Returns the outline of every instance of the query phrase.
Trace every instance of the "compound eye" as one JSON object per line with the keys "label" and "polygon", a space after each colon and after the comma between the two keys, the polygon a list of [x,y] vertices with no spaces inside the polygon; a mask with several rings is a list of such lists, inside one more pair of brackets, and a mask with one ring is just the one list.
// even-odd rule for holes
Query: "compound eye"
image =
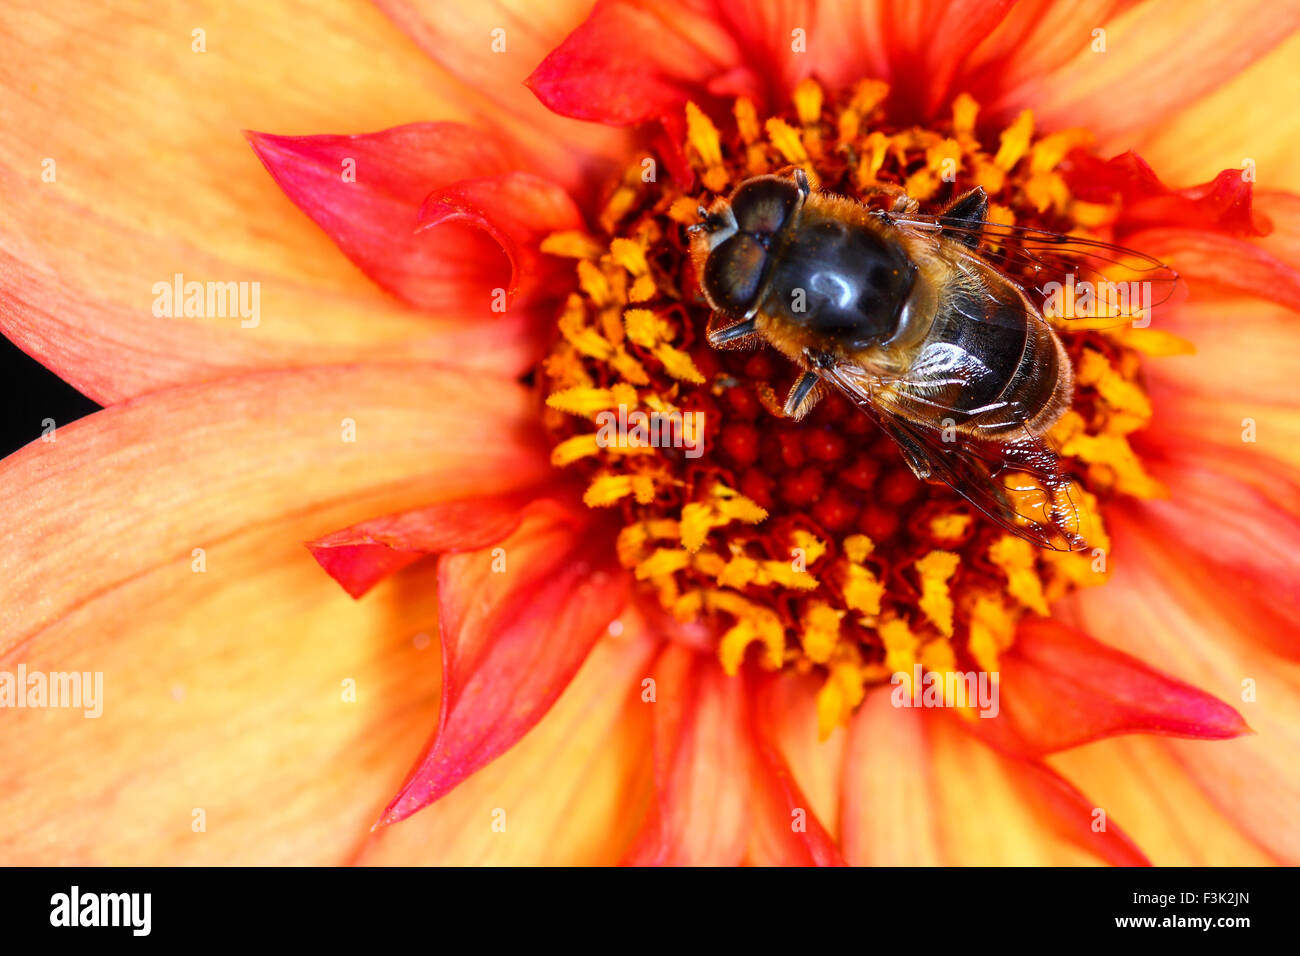
{"label": "compound eye", "polygon": [[730,202],[740,231],[761,235],[777,233],[790,218],[798,203],[800,196],[799,188],[794,182],[773,176],[754,178],[740,185]]}
{"label": "compound eye", "polygon": [[738,317],[744,315],[758,298],[767,262],[767,252],[757,240],[743,233],[738,233],[721,244],[711,252],[705,264],[703,282],[712,305],[721,313]]}

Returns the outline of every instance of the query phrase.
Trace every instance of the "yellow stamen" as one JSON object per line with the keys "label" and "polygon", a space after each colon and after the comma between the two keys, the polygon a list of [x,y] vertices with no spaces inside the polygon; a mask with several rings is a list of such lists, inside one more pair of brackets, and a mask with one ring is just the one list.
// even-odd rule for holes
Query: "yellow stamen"
{"label": "yellow stamen", "polygon": [[636,389],[621,383],[607,389],[582,387],[571,388],[552,393],[545,402],[548,406],[570,414],[586,417],[593,417],[601,411],[613,409],[625,404],[630,409],[637,405]]}
{"label": "yellow stamen", "polygon": [[588,260],[581,260],[578,264],[578,276],[579,284],[582,290],[592,302],[598,306],[609,304],[612,300],[609,280],[596,264]]}
{"label": "yellow stamen", "polygon": [[689,503],[683,506],[681,514],[681,543],[688,551],[697,552],[703,544],[710,530],[725,526],[734,520],[756,525],[767,517],[767,512],[750,499],[719,483],[713,487],[709,501]]}
{"label": "yellow stamen", "polygon": [[800,123],[806,126],[812,125],[820,119],[823,103],[823,92],[821,87],[816,81],[809,77],[800,81],[796,86],[792,97]]}
{"label": "yellow stamen", "polygon": [[733,109],[734,115],[741,138],[746,144],[751,144],[757,141],[760,135],[760,128],[754,103],[747,98],[741,97],[735,101]]}
{"label": "yellow stamen", "polygon": [[807,657],[815,663],[827,663],[839,640],[840,632],[840,622],[846,612],[834,608],[822,601],[811,602],[806,610],[804,618],[805,623],[801,636],[801,643]]}
{"label": "yellow stamen", "polygon": [[1026,152],[1031,142],[1034,126],[1033,112],[1027,109],[1021,112],[1013,124],[1001,133],[1000,147],[992,162],[1004,172],[1009,172]]}
{"label": "yellow stamen", "polygon": [[963,143],[973,143],[975,139],[975,125],[979,110],[979,106],[975,99],[963,91],[953,101],[953,127],[956,138]]}
{"label": "yellow stamen", "polygon": [[620,474],[618,475],[599,475],[593,480],[584,494],[583,501],[589,508],[608,507],[631,494],[639,504],[648,504],[654,500],[654,482],[648,475],[636,475]]}
{"label": "yellow stamen", "polygon": [[765,126],[768,136],[773,145],[789,163],[796,164],[806,163],[809,157],[796,129],[784,121],[778,118],[771,118],[766,121]]}
{"label": "yellow stamen", "polygon": [[920,641],[912,632],[905,621],[900,618],[893,618],[881,623],[878,628],[878,633],[886,651],[884,666],[891,673],[910,673],[916,660],[916,654]]}
{"label": "yellow stamen", "polygon": [[922,594],[918,604],[925,614],[945,636],[953,636],[954,605],[949,590],[948,582],[957,569],[960,559],[957,554],[941,551],[932,551],[914,563],[921,580]]}
{"label": "yellow stamen", "polygon": [[1014,639],[1015,620],[1003,603],[995,597],[981,596],[974,604],[971,613],[968,649],[981,669],[989,673],[997,673],[1000,652],[1010,647]]}
{"label": "yellow stamen", "polygon": [[565,440],[556,445],[552,450],[550,458],[552,465],[559,467],[564,467],[584,457],[598,454],[600,449],[595,434],[580,434]]}
{"label": "yellow stamen", "polygon": [[931,519],[929,527],[930,533],[936,540],[945,542],[958,540],[964,536],[971,525],[972,519],[970,515],[959,513],[950,513],[952,514],[941,515]]}
{"label": "yellow stamen", "polygon": [[1045,616],[1049,614],[1041,580],[1036,572],[1037,556],[1034,546],[1023,539],[1012,535],[1004,535],[989,547],[989,559],[1006,574],[1008,582],[1007,592],[1022,604],[1040,615]]}
{"label": "yellow stamen", "polygon": [[596,259],[602,253],[603,247],[596,239],[580,231],[566,231],[550,234],[541,241],[540,248],[543,253],[563,257],[583,259]]}
{"label": "yellow stamen", "polygon": [[686,107],[687,131],[687,142],[693,147],[706,168],[719,166],[722,162],[721,146],[718,132],[711,119],[693,102],[687,102]]}
{"label": "yellow stamen", "polygon": [[836,727],[847,724],[850,717],[865,697],[863,669],[858,661],[850,656],[831,665],[829,675],[819,692],[816,699],[819,739],[824,741],[830,737]]}

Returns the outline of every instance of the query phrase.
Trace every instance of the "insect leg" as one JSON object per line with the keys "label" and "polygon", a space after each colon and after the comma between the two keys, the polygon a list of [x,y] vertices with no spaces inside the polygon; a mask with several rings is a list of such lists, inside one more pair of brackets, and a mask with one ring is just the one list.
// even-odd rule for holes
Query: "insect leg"
{"label": "insect leg", "polygon": [[805,199],[810,194],[811,190],[810,184],[806,172],[801,168],[794,169],[794,179],[798,189]]}
{"label": "insect leg", "polygon": [[756,319],[749,319],[721,328],[713,328],[708,331],[707,337],[711,346],[718,347],[743,345],[740,341],[748,336],[756,334]]}
{"label": "insect leg", "polygon": [[787,417],[797,420],[804,418],[820,400],[822,393],[819,387],[821,379],[815,372],[805,371],[796,382],[792,388],[784,404],[784,412]]}

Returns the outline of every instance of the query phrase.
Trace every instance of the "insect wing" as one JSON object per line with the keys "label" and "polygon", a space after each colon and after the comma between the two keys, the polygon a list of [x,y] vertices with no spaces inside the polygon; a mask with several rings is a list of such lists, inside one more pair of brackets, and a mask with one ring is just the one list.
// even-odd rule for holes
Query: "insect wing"
{"label": "insect wing", "polygon": [[1131,324],[1141,328],[1149,324],[1151,310],[1169,300],[1178,288],[1179,274],[1159,260],[1139,251],[1100,240],[999,223],[946,220],[942,217],[911,214],[890,220],[899,228],[923,234],[976,241],[976,249],[954,243],[954,253],[976,269],[981,261],[1021,286],[1046,318],[1067,329],[1096,329]]}
{"label": "insect wing", "polygon": [[859,405],[899,446],[919,477],[942,480],[984,513],[1011,532],[1043,548],[1060,551],[1084,550],[1087,513],[1076,485],[1060,470],[1058,458],[1047,442],[1025,431],[1015,440],[985,440],[955,428],[937,429],[920,423],[906,413],[895,382],[886,386],[863,370],[846,364],[820,369],[818,373]]}

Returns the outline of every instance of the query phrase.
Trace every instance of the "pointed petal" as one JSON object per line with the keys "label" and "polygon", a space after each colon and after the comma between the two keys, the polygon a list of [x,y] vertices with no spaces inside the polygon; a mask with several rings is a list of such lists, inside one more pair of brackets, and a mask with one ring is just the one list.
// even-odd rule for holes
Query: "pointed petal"
{"label": "pointed petal", "polygon": [[[486,395],[474,375],[420,363],[409,363],[256,374],[225,382],[182,388],[99,413],[57,430],[53,442],[36,441],[0,463],[0,485],[9,503],[0,560],[5,598],[0,607],[4,638],[0,651],[9,650],[94,596],[181,558],[188,567],[190,551],[242,528],[253,514],[303,511],[347,495],[356,519],[384,504],[401,506],[504,489],[522,474],[544,475],[527,434],[530,421],[528,399],[521,386],[497,380]],[[75,569],[68,566],[70,552],[78,556]],[[205,487],[215,473],[223,480]]]}
{"label": "pointed petal", "polygon": [[[1251,0],[1227,6],[1212,0],[1150,0],[1099,26],[1105,29],[1105,52],[1094,52],[1091,44],[1049,75],[1030,78],[1017,88],[1007,89],[991,109],[1015,110],[1030,105],[1043,128],[1085,127],[1098,137],[1099,152],[1117,152],[1131,146],[1136,135],[1171,117],[1232,78],[1286,39],[1300,23],[1300,8],[1280,8],[1267,0]],[[1140,103],[1139,109],[1114,109],[1119,102]]]}
{"label": "pointed petal", "polygon": [[526,83],[547,108],[562,115],[615,126],[635,125],[679,116],[688,97],[703,98],[708,82],[738,65],[741,55],[736,43],[704,10],[683,6],[673,8],[614,0],[600,0],[587,18],[534,69]]}
{"label": "pointed petal", "polygon": [[[450,355],[463,365],[517,372],[521,366],[523,324],[508,315],[513,339],[470,329],[402,306],[348,267],[310,223],[280,199],[238,132],[249,127],[295,132],[401,124],[432,115],[459,119],[465,112],[439,89],[440,73],[364,0],[342,0],[329,8],[296,2],[271,9],[253,0],[233,0],[198,16],[182,7],[113,0],[88,11],[74,0],[20,1],[0,29],[7,55],[0,67],[6,142],[0,146],[0,332],[101,404],[175,384],[206,380],[252,368],[283,368],[375,358],[436,360]],[[155,316],[156,285],[171,284],[178,273],[187,281],[246,283],[257,290],[256,313],[244,320],[237,307]],[[204,30],[205,53],[191,50],[196,30]],[[68,24],[79,24],[75,51],[68,47]]]}
{"label": "pointed petal", "polygon": [[552,182],[526,172],[511,172],[497,176],[465,180],[434,190],[424,201],[418,213],[418,229],[421,234],[431,233],[441,239],[445,231],[463,225],[482,231],[504,252],[510,265],[509,282],[504,287],[512,298],[522,290],[525,298],[540,298],[572,287],[572,269],[570,264],[543,257],[538,248],[542,239],[553,232],[582,228],[582,217],[566,192]]}
{"label": "pointed petal", "polygon": [[627,591],[627,578],[613,562],[612,539],[591,526],[588,512],[552,501],[530,504],[518,529],[495,548],[442,556],[439,566],[443,676],[443,692],[437,734],[384,814],[383,823],[398,822],[432,802],[510,748],[541,719],[623,607]]}
{"label": "pointed petal", "polygon": [[836,729],[826,741],[820,739],[815,695],[822,684],[815,676],[801,677],[786,675],[782,680],[767,687],[767,697],[762,701],[771,719],[766,729],[802,793],[806,796],[810,809],[834,841],[839,839],[840,806],[845,768],[847,735],[846,730]]}
{"label": "pointed petal", "polygon": [[654,668],[655,701],[653,705],[655,799],[639,835],[623,862],[634,865],[737,865],[744,857],[749,828],[749,788],[753,755],[748,726],[746,693],[743,678],[726,676],[714,658],[677,645],[666,645]]}
{"label": "pointed petal", "polygon": [[1028,756],[1039,756],[1110,735],[1129,733],[1154,733],[1209,739],[1224,739],[1250,732],[1243,719],[1234,709],[1200,690],[1172,679],[1144,664],[1054,620],[1033,618],[1019,625],[1014,646],[1000,661],[1000,711],[995,717],[974,719],[972,729],[985,739],[1010,752]]}
{"label": "pointed petal", "polygon": [[1126,239],[1125,243],[1165,262],[1174,268],[1190,286],[1205,285],[1208,292],[1229,290],[1261,297],[1293,307],[1300,299],[1300,269],[1291,266],[1266,249],[1260,242],[1236,238],[1200,229],[1160,228],[1139,232]]}
{"label": "pointed petal", "polygon": [[[483,318],[493,317],[493,289],[517,287],[524,267],[537,264],[535,256],[524,262],[522,246],[549,232],[580,227],[581,217],[564,191],[538,177],[519,173],[502,179],[470,179],[507,171],[512,163],[504,146],[491,137],[455,124],[425,123],[365,135],[288,137],[249,132],[249,142],[285,194],[317,223],[352,261],[379,285],[416,307]],[[355,182],[340,174],[351,167]]]}
{"label": "pointed petal", "polygon": [[1220,231],[1239,236],[1260,236],[1268,232],[1271,224],[1265,216],[1256,215],[1253,210],[1253,186],[1238,169],[1222,169],[1212,180],[1197,186],[1175,190],[1164,185],[1149,164],[1135,152],[1129,151],[1108,160],[1081,151],[1072,155],[1061,168],[1074,196],[1087,202],[1120,204],[1116,229],[1121,235],[1145,228],[1160,227],[1180,227]]}
{"label": "pointed petal", "polygon": [[842,829],[845,856],[853,865],[939,863],[950,865],[1079,865],[1093,856],[1117,865],[1142,864],[1146,860],[1125,834],[1109,819],[1104,830],[1092,829],[1094,804],[1044,765],[999,754],[964,731],[951,715],[892,705],[889,687],[870,692],[851,728]]}
{"label": "pointed petal", "polygon": [[[753,778],[753,796],[748,861],[760,865],[799,866],[830,866],[845,865],[839,849],[805,796],[780,749],[778,728],[784,717],[783,705],[787,703],[792,691],[791,682],[780,677],[761,680],[753,704],[753,731],[757,756]],[[816,738],[816,728],[805,723],[803,730]],[[810,688],[804,683],[799,689],[808,693]]]}
{"label": "pointed petal", "polygon": [[581,195],[614,166],[626,162],[630,146],[628,134],[618,131],[594,128],[548,111],[524,86],[525,77],[588,15],[590,0],[566,0],[544,4],[489,0],[457,9],[453,17],[435,0],[377,0],[377,6],[431,58],[456,77],[483,125],[502,130],[531,154],[530,168],[539,169],[577,195]]}
{"label": "pointed petal", "polygon": [[631,611],[621,617],[622,632],[602,638],[546,715],[511,749],[429,807],[396,825],[375,830],[356,862],[365,865],[613,865],[630,841],[651,789],[650,716],[653,705],[640,700],[641,683],[649,673],[658,640]]}
{"label": "pointed petal", "polygon": [[523,516],[523,509],[537,495],[531,491],[490,497],[477,496],[441,502],[421,508],[368,520],[309,542],[307,546],[321,567],[355,598],[359,598],[381,580],[424,556],[451,551],[477,550],[495,544],[515,530]]}
{"label": "pointed petal", "polygon": [[[387,507],[408,507],[445,495],[488,489],[517,466],[506,437],[489,447],[462,437],[524,418],[529,404],[523,389],[501,381],[485,396],[469,391],[462,373],[412,364],[272,373],[150,395],[58,429],[53,442],[36,442],[0,463],[0,487],[8,504],[0,520],[0,669],[103,673],[102,717],[86,720],[79,709],[6,709],[2,757],[9,783],[0,794],[0,856],[9,861],[45,864],[338,863],[351,853],[427,730],[417,716],[436,690],[437,662],[411,638],[437,622],[432,575],[419,572],[376,589],[362,605],[351,600],[311,562],[300,541]],[[359,422],[356,443],[340,441],[339,422],[347,416]]]}

